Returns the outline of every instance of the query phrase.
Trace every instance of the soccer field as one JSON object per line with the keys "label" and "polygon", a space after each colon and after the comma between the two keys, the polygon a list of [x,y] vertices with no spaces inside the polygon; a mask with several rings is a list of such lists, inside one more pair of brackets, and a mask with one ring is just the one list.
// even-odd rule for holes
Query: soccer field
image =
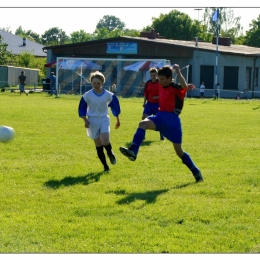
{"label": "soccer field", "polygon": [[187,168],[175,154],[169,141],[160,141],[158,132],[148,131],[135,162],[132,162],[119,153],[119,146],[128,146],[142,116],[143,98],[119,98],[121,106],[121,125],[119,129],[114,129],[115,119],[110,111],[111,123],[111,143],[117,159],[117,165],[110,165],[110,173],[104,174],[102,166],[97,157],[94,142],[86,136],[83,120],[79,118],[77,112],[80,96],[65,95],[55,98],[43,93],[28,94],[28,96],[5,92],[0,94],[1,111],[0,116],[0,125],[12,126],[16,132],[16,138],[9,143],[0,143],[1,218],[0,253],[260,253],[260,182],[259,173],[260,137],[259,133],[260,119],[260,100],[186,99],[181,117],[183,132],[183,146],[203,173],[204,183],[195,183],[194,178]]}

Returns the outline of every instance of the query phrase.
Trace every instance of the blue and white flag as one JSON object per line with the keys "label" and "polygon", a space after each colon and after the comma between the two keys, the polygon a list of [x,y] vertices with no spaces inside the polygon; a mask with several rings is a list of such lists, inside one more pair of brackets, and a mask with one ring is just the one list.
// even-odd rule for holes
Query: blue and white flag
{"label": "blue and white flag", "polygon": [[219,16],[219,9],[217,9],[214,13],[212,17],[212,21],[214,22],[218,20]]}

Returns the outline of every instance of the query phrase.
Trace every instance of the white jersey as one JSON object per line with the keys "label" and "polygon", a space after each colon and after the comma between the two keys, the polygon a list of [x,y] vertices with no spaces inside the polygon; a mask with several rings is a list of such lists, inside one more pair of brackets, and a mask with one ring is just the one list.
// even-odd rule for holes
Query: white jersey
{"label": "white jersey", "polygon": [[94,92],[94,90],[92,89],[84,94],[83,97],[83,98],[87,104],[87,116],[101,117],[109,115],[108,114],[108,105],[112,100],[113,93],[110,92],[104,89],[104,90],[100,95]]}

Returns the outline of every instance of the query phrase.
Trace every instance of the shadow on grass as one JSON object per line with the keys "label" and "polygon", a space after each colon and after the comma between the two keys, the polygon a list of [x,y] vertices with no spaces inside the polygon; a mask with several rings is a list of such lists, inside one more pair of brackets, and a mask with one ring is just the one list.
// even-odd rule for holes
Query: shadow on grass
{"label": "shadow on grass", "polygon": [[136,200],[140,200],[145,201],[146,204],[150,204],[155,202],[157,197],[158,196],[164,193],[168,192],[168,189],[164,189],[166,190],[160,190],[150,191],[142,193],[126,193],[126,191],[125,190],[121,190],[109,192],[107,193],[113,193],[117,195],[125,195],[125,197],[116,202],[120,205],[125,204],[129,204],[136,201]]}
{"label": "shadow on grass", "polygon": [[[142,144],[141,142],[141,146],[150,146],[151,144],[152,143],[157,141],[152,141],[148,140],[150,141],[146,140],[143,140]],[[130,142],[126,143],[125,147],[130,147],[132,143],[133,142]]]}
{"label": "shadow on grass", "polygon": [[64,178],[60,180],[50,180],[44,183],[44,186],[49,187],[47,188],[57,189],[63,186],[65,187],[68,186],[76,185],[80,184],[87,185],[96,182],[98,182],[103,174],[108,174],[104,172],[99,172],[101,173],[90,173],[86,175],[82,176],[74,177],[69,176]]}
{"label": "shadow on grass", "polygon": [[260,106],[257,107],[252,109],[255,110],[256,110],[260,108]]}
{"label": "shadow on grass", "polygon": [[183,184],[179,185],[177,185],[172,189],[179,189],[186,188],[188,186],[197,184],[199,183],[194,182],[190,182],[188,183]]}

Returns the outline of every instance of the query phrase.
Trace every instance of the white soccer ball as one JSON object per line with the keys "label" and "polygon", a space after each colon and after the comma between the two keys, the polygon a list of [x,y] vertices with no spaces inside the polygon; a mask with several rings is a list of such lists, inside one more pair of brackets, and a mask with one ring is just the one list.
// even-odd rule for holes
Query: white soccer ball
{"label": "white soccer ball", "polygon": [[12,127],[6,126],[0,126],[0,142],[5,143],[12,140],[15,136],[15,131]]}

